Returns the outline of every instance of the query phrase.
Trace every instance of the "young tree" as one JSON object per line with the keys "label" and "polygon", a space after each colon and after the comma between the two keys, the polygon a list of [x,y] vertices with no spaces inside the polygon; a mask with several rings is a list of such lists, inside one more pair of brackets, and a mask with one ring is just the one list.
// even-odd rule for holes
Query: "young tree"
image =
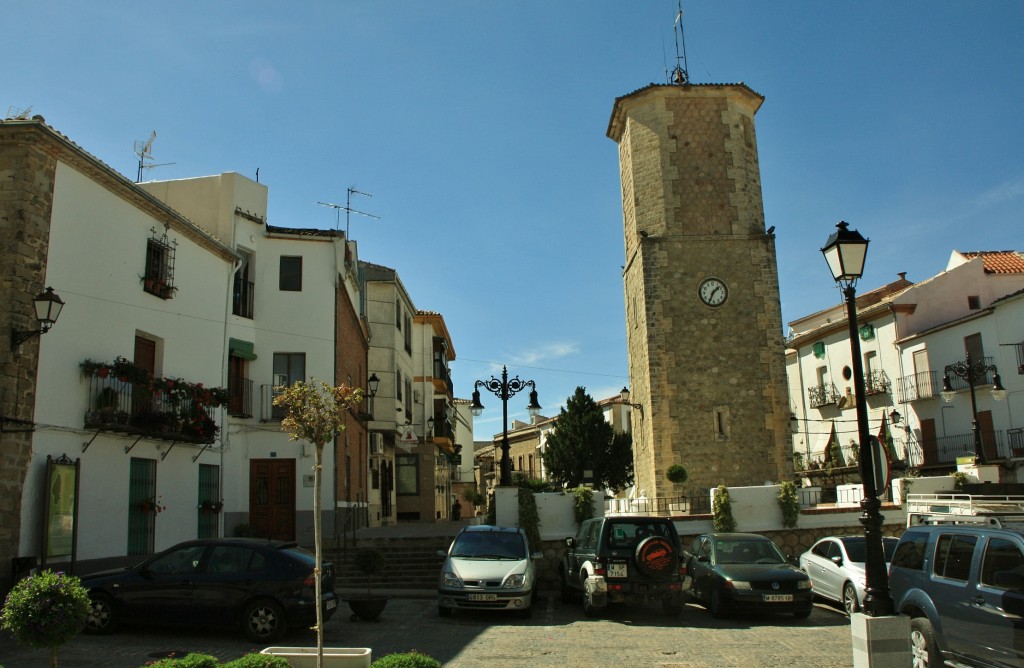
{"label": "young tree", "polygon": [[326,444],[333,441],[347,426],[348,411],[363,399],[363,390],[343,385],[335,387],[313,378],[309,384],[299,381],[282,389],[281,394],[274,399],[274,405],[285,409],[286,414],[281,423],[282,430],[290,433],[290,441],[304,440],[314,443],[315,449],[313,511],[314,522],[315,564],[314,572],[317,607],[317,666],[322,665],[323,639],[323,617],[321,604],[322,588],[321,582],[322,542],[320,507],[323,450]]}
{"label": "young tree", "polygon": [[553,431],[548,437],[543,457],[544,463],[552,478],[572,488],[582,485],[585,470],[592,470],[594,486],[621,490],[633,482],[634,474],[631,436],[626,433],[617,433],[605,419],[602,410],[586,392],[584,387],[577,387],[575,394],[567,399],[566,407],[562,409]]}

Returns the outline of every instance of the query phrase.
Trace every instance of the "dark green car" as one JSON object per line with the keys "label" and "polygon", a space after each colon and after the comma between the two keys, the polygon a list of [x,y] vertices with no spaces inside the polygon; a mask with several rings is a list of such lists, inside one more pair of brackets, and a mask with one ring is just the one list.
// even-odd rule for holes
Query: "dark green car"
{"label": "dark green car", "polygon": [[777,612],[790,613],[800,618],[808,618],[812,609],[812,587],[807,574],[791,564],[771,540],[761,535],[745,533],[713,533],[696,536],[687,557],[687,574],[693,579],[689,594],[718,618],[728,617],[733,611]]}

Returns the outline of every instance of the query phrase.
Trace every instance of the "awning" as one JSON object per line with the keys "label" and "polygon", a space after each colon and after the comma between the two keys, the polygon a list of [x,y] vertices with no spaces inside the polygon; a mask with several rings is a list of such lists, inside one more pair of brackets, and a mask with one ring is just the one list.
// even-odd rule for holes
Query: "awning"
{"label": "awning", "polygon": [[229,355],[252,361],[258,358],[254,351],[254,345],[253,343],[232,338],[229,338]]}

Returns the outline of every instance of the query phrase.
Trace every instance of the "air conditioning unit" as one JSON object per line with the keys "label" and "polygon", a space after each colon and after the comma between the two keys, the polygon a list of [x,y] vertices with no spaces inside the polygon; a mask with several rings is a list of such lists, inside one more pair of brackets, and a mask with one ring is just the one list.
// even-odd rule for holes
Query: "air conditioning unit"
{"label": "air conditioning unit", "polygon": [[413,393],[413,397],[414,403],[418,403],[417,404],[421,402],[421,393],[419,389],[414,389]]}
{"label": "air conditioning unit", "polygon": [[370,455],[384,455],[383,435],[379,433],[372,433],[370,436]]}

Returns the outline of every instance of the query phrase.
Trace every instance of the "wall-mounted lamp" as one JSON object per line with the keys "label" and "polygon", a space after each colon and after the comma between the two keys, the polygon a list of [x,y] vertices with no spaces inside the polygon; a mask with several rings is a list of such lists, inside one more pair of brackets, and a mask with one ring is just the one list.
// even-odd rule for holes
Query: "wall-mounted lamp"
{"label": "wall-mounted lamp", "polygon": [[374,372],[368,379],[367,383],[368,389],[368,393],[370,397],[374,397],[376,394],[379,387],[380,380]]}
{"label": "wall-mounted lamp", "polygon": [[644,413],[644,409],[642,404],[638,403],[633,403],[629,402],[630,392],[627,387],[623,387],[620,393],[620,402],[621,404],[630,406],[639,410],[642,416]]}
{"label": "wall-mounted lamp", "polygon": [[901,422],[902,418],[901,414],[897,410],[893,409],[889,415],[890,421],[894,424],[898,424]]}
{"label": "wall-mounted lamp", "polygon": [[21,330],[13,329],[11,333],[11,346],[14,350],[23,343],[34,337],[48,332],[58,318],[64,304],[58,295],[54,293],[52,287],[47,287],[44,292],[37,295],[33,300],[34,304],[37,323],[37,328],[33,330]]}

